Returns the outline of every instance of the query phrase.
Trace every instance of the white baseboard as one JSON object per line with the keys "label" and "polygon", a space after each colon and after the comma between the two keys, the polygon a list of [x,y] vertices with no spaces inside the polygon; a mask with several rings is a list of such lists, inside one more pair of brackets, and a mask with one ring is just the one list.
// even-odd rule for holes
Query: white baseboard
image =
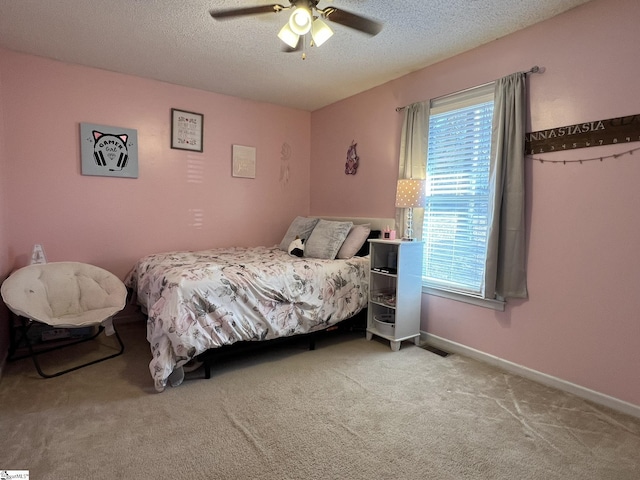
{"label": "white baseboard", "polygon": [[640,419],[640,406],[627,402],[543,373],[514,363],[432,334],[422,331],[420,337],[421,341],[446,352],[460,354],[491,365],[506,371],[537,382],[575,395],[589,401],[635,417]]}

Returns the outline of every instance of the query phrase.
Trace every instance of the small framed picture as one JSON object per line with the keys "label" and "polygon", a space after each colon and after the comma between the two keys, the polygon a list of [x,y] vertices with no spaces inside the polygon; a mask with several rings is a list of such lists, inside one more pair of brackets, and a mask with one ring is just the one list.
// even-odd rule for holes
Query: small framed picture
{"label": "small framed picture", "polygon": [[176,149],[186,150],[199,152],[203,152],[203,116],[202,114],[171,108],[171,148]]}
{"label": "small framed picture", "polygon": [[256,178],[256,148],[247,146],[233,145],[232,154],[232,177],[252,178]]}

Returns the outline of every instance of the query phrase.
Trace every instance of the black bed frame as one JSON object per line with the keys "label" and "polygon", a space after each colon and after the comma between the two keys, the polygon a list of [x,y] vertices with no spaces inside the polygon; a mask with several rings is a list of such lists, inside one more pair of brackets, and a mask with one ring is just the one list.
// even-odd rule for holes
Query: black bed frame
{"label": "black bed frame", "polygon": [[276,348],[281,345],[289,345],[296,343],[308,342],[308,350],[315,350],[317,340],[345,332],[364,332],[366,326],[367,310],[366,308],[354,316],[336,324],[326,329],[310,333],[302,334],[289,337],[284,337],[263,341],[245,341],[237,342],[233,344],[207,350],[195,358],[199,361],[203,362],[204,372],[204,378],[211,379],[211,368],[214,362],[226,357],[238,355],[249,352],[254,352],[269,348]]}

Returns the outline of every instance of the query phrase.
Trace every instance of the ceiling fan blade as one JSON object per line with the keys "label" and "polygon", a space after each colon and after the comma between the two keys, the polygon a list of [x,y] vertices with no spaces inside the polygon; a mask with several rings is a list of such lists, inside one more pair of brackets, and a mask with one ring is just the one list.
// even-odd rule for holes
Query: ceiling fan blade
{"label": "ceiling fan blade", "polygon": [[302,51],[303,47],[302,45],[303,43],[302,39],[300,39],[295,48],[291,48],[291,47],[287,45],[283,45],[282,48],[282,52],[289,53],[293,53]]}
{"label": "ceiling fan blade", "polygon": [[323,16],[331,21],[362,32],[372,36],[378,34],[382,29],[383,25],[377,21],[343,10],[332,7],[327,7],[320,12],[324,15]]}
{"label": "ceiling fan blade", "polygon": [[214,19],[221,20],[227,19],[235,17],[268,13],[277,13],[287,8],[291,8],[276,4],[266,5],[250,7],[219,10],[211,10],[209,13]]}

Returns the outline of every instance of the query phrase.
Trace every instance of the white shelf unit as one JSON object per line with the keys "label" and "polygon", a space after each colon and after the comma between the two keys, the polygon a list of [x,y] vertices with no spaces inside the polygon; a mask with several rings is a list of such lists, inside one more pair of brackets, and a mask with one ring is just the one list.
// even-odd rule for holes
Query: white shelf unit
{"label": "white shelf unit", "polygon": [[[402,341],[413,339],[415,345],[419,344],[421,303],[422,291],[421,278],[423,251],[423,243],[414,241],[390,240],[375,239],[370,241],[370,279],[366,339],[371,340],[374,335],[389,340],[392,351],[399,351]],[[379,324],[376,319],[392,316],[394,324],[389,323]]]}

